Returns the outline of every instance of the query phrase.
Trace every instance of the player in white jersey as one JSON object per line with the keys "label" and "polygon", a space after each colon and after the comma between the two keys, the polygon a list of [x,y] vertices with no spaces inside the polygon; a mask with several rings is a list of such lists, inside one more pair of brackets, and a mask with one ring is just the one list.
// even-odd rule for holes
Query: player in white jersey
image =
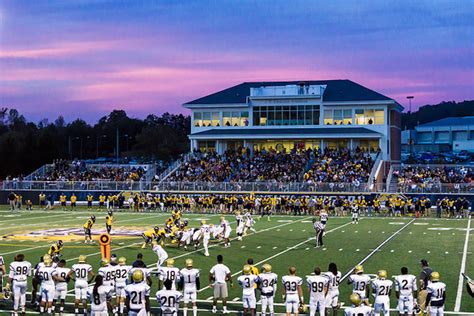
{"label": "player in white jersey", "polygon": [[76,281],[74,286],[75,290],[75,303],[74,301],[75,314],[79,314],[79,305],[82,301],[82,305],[84,313],[87,313],[87,298],[88,282],[94,278],[94,274],[92,271],[92,266],[86,263],[86,256],[80,254],[78,261],[78,263],[73,265],[70,272],[69,276]]}
{"label": "player in white jersey", "polygon": [[56,269],[53,265],[50,255],[44,257],[43,262],[44,263],[36,272],[36,276],[41,282],[41,295],[40,312],[43,313],[47,310],[48,314],[52,314],[52,306],[53,300],[55,296],[55,282],[64,280],[57,276]]}
{"label": "player in white jersey", "polygon": [[264,264],[262,268],[262,272],[259,276],[260,280],[259,287],[261,294],[261,306],[262,310],[261,315],[265,316],[267,308],[268,307],[269,312],[271,316],[275,315],[274,314],[274,298],[276,293],[278,278],[276,274],[272,272],[272,266],[269,264]]}
{"label": "player in white jersey", "polygon": [[350,300],[352,304],[350,307],[346,308],[344,312],[344,316],[372,316],[372,309],[370,306],[362,304],[363,300],[361,299],[360,295],[356,293],[352,293],[350,296]]}
{"label": "player in white jersey", "polygon": [[194,232],[194,229],[189,228],[185,228],[182,233],[180,240],[180,245],[184,247],[185,251],[187,248],[191,243]]}
{"label": "player in white jersey", "polygon": [[236,233],[238,237],[237,238],[238,240],[242,240],[243,232],[244,234],[245,223],[244,219],[240,212],[241,211],[236,211],[235,214],[236,223],[237,223]]}
{"label": "player in white jersey", "polygon": [[178,277],[180,286],[183,290],[183,300],[184,304],[183,311],[183,316],[187,316],[188,307],[188,303],[191,301],[193,308],[193,316],[197,316],[197,306],[196,302],[197,298],[197,292],[200,288],[200,274],[199,270],[193,267],[193,259],[186,259],[185,264],[186,268],[181,269]]}
{"label": "player in white jersey", "polygon": [[157,241],[152,241],[152,248],[156,255],[157,255],[158,259],[157,263],[157,267],[160,267],[168,258],[168,254],[161,245],[159,245]]}
{"label": "player in white jersey", "polygon": [[354,270],[354,274],[350,275],[348,279],[348,284],[352,284],[353,286],[353,293],[355,293],[359,294],[361,298],[366,305],[368,305],[368,296],[369,290],[368,286],[371,279],[370,275],[364,274],[364,270],[362,265],[357,265]]}
{"label": "player in white jersey", "polygon": [[309,302],[310,316],[315,316],[318,310],[320,316],[325,316],[326,312],[326,304],[327,300],[326,298],[328,291],[329,283],[329,279],[325,275],[321,275],[321,269],[318,267],[316,267],[313,274],[307,277],[306,281],[310,298],[309,297]]}
{"label": "player in white jersey", "polygon": [[104,284],[103,276],[99,274],[95,278],[95,282],[94,286],[88,288],[87,294],[91,304],[91,311],[90,316],[108,316],[110,311],[112,311],[111,303],[112,295],[113,288]]}
{"label": "player in white jersey", "polygon": [[126,298],[127,296],[126,302],[127,308],[129,312],[129,316],[146,316],[150,309],[149,294],[150,296],[150,287],[144,282],[145,276],[142,270],[138,269],[133,272],[132,277],[133,283],[127,285],[125,288]]}
{"label": "player in white jersey", "polygon": [[352,224],[358,224],[359,220],[359,210],[358,206],[354,202],[351,207]]}
{"label": "player in white jersey", "polygon": [[373,292],[375,296],[374,305],[374,315],[379,316],[382,311],[385,316],[390,315],[390,299],[391,289],[393,285],[393,281],[387,279],[387,274],[386,270],[378,270],[378,277],[374,280],[371,281],[371,285]]}
{"label": "player in white jersey", "polygon": [[205,220],[202,220],[201,223],[201,227],[200,229],[203,241],[203,246],[205,251],[204,254],[205,256],[209,256],[208,246],[210,238],[211,230],[210,226],[207,224]]}
{"label": "player in white jersey", "polygon": [[302,285],[303,281],[301,277],[296,276],[296,268],[293,266],[289,268],[289,275],[282,276],[282,282],[283,286],[282,289],[284,297],[286,309],[286,315],[290,316],[292,312],[296,315],[299,315],[299,309],[300,305],[304,307],[304,299],[302,289]]}
{"label": "player in white jersey", "polygon": [[103,283],[105,286],[109,286],[113,288],[115,288],[115,267],[110,265],[108,259],[104,258],[101,261],[101,267],[99,268],[97,273],[103,277]]}
{"label": "player in white jersey", "polygon": [[329,216],[327,212],[323,209],[320,213],[320,220],[321,224],[323,224],[325,226],[327,224]]}
{"label": "player in white jersey", "polygon": [[62,258],[58,263],[56,270],[57,275],[65,281],[56,282],[55,289],[55,298],[53,301],[53,310],[57,305],[59,299],[59,312],[63,314],[65,304],[66,294],[67,296],[68,283],[70,279],[69,275],[72,270],[66,267],[66,261]]}
{"label": "player in white jersey", "polygon": [[338,308],[340,307],[338,299],[339,297],[339,285],[342,275],[340,271],[338,271],[336,263],[330,263],[328,267],[328,272],[325,273],[325,276],[329,279],[328,288],[328,293],[326,297],[327,298],[326,305],[327,309],[332,308],[332,314],[336,316]]}
{"label": "player in white jersey", "polygon": [[401,271],[401,275],[395,276],[395,286],[396,296],[398,300],[398,310],[400,315],[413,316],[414,308],[416,304],[414,297],[417,297],[417,283],[416,278],[413,274],[408,274],[408,268],[402,266]]}
{"label": "player in white jersey", "polygon": [[243,275],[239,276],[237,280],[239,285],[241,286],[243,290],[242,299],[243,303],[244,313],[246,315],[249,309],[252,316],[255,315],[256,304],[256,300],[254,286],[256,284],[259,282],[259,276],[252,274],[252,267],[249,265],[245,265],[243,268]]}
{"label": "player in white jersey", "polygon": [[253,218],[251,213],[247,211],[244,215],[245,225],[244,231],[244,235],[247,235],[247,230],[249,230],[253,232],[254,233],[256,233],[256,231],[253,227],[254,223],[255,225],[255,221]]}
{"label": "player in white jersey", "polygon": [[[172,282],[172,290],[176,290],[176,285],[178,278],[180,269],[176,267],[174,267],[174,259],[170,258],[166,260],[166,266],[164,267],[160,267],[158,271],[158,279],[160,280],[160,284],[164,284],[164,281],[169,280]],[[161,287],[160,285],[158,286]]]}
{"label": "player in white jersey", "polygon": [[129,276],[132,277],[135,270],[141,270],[144,276],[143,281],[143,283],[145,283],[149,285],[150,287],[152,284],[151,273],[149,269],[146,268],[143,262],[144,261],[138,261],[136,267],[132,267],[129,272]]}
{"label": "player in white jersey", "polygon": [[426,303],[429,309],[429,316],[444,316],[444,307],[446,296],[446,284],[440,281],[440,277],[439,273],[435,271],[431,273],[431,283],[428,284],[427,289],[428,293]]}
{"label": "player in white jersey", "polygon": [[25,313],[26,296],[27,284],[28,277],[32,276],[31,275],[31,263],[23,259],[26,258],[22,253],[15,256],[15,261],[10,264],[9,271],[9,284],[7,284],[7,289],[10,283],[12,285],[13,297],[13,305],[14,315],[18,315],[17,314],[20,309],[22,313]]}
{"label": "player in white jersey", "polygon": [[176,290],[171,289],[172,285],[171,279],[164,282],[164,289],[157,291],[156,296],[158,302],[159,302],[161,310],[161,316],[178,316],[178,311],[179,303],[183,297],[182,293]]}
{"label": "player in white jersey", "polygon": [[126,295],[125,290],[129,276],[129,271],[133,268],[129,265],[126,265],[126,258],[121,256],[118,260],[118,265],[115,266],[115,283],[116,301],[116,305],[118,309],[119,314],[123,314],[124,312]]}
{"label": "player in white jersey", "polygon": [[230,236],[232,229],[228,220],[227,221],[223,215],[221,218],[220,228],[221,226],[222,233],[221,233],[224,240],[224,247],[230,247]]}

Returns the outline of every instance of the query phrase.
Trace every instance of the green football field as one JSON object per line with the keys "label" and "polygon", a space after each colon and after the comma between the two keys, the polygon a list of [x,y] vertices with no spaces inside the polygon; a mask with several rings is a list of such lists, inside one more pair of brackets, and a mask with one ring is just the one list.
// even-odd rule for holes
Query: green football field
{"label": "green football field", "polygon": [[[351,224],[349,217],[332,217],[326,226],[325,247],[315,250],[311,217],[273,216],[270,222],[265,218],[257,222],[255,226],[257,233],[250,233],[241,242],[233,239],[230,248],[225,248],[217,241],[213,241],[210,250],[210,257],[204,257],[202,249],[177,249],[173,244],[165,247],[170,257],[176,258],[176,266],[183,267],[186,258],[193,258],[196,267],[201,270],[201,289],[198,295],[200,314],[208,315],[212,293],[207,285],[208,271],[215,262],[217,254],[222,254],[234,277],[234,287],[230,289],[229,308],[236,313],[241,310],[241,290],[235,281],[247,259],[252,257],[259,268],[264,263],[270,263],[281,279],[291,265],[296,266],[298,275],[303,277],[311,273],[315,266],[319,266],[326,272],[329,262],[335,262],[344,277],[340,286],[340,300],[347,305],[351,287],[347,282],[347,276],[356,264],[363,263],[366,272],[375,274],[380,269],[386,269],[390,277],[399,274],[400,268],[406,265],[411,273],[418,275],[420,271],[420,259],[426,258],[434,270],[439,271],[442,281],[447,284],[447,300],[445,310],[454,315],[472,315],[474,311],[474,300],[466,293],[464,283],[459,290],[459,276],[464,262],[466,274],[474,276],[474,236],[468,220],[393,218],[361,218],[359,225]],[[0,210],[0,254],[9,265],[16,253],[24,253],[34,265],[54,240],[61,239],[65,242],[63,256],[69,266],[76,262],[80,254],[87,255],[89,261],[97,270],[100,260],[100,250],[97,242],[93,245],[85,245],[82,241],[82,226],[91,213],[83,208],[73,211],[44,211],[40,210],[12,212],[3,206]],[[138,252],[142,252],[148,267],[156,269],[156,256],[150,248],[141,249],[142,239],[139,234],[144,230],[163,223],[169,215],[162,213],[133,213],[116,211],[114,215],[114,224],[112,234],[112,253],[126,257],[130,265]],[[207,219],[209,223],[219,224],[219,215],[209,214],[184,214],[190,221],[190,226],[199,226],[200,219]],[[104,230],[105,211],[93,210],[98,220],[92,230],[96,239],[99,230]],[[7,315],[12,301],[0,302],[0,315]],[[234,216],[226,215],[233,228],[233,238],[235,231]],[[392,290],[391,307],[396,308],[396,298]],[[276,302],[282,303],[280,283]],[[158,281],[154,279],[152,294],[156,293]],[[157,303],[153,298],[152,307],[157,311]],[[277,311],[282,313],[283,307],[279,304]],[[68,285],[73,295],[73,284]],[[305,288],[306,302],[308,296]],[[68,302],[74,299],[70,296]]]}

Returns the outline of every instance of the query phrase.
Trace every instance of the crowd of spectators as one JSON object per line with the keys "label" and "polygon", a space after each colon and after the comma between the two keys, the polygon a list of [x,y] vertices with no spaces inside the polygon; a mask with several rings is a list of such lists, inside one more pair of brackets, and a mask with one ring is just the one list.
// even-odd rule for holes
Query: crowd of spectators
{"label": "crowd of spectators", "polygon": [[240,149],[236,150],[228,150],[222,155],[215,152],[195,152],[189,160],[183,163],[180,167],[168,180],[173,181],[190,182],[194,181],[209,182],[259,182],[263,181],[286,182],[297,182],[301,174],[308,163],[311,151],[301,150],[295,149],[289,152],[278,152],[271,150],[254,151],[252,155],[248,149]]}
{"label": "crowd of spectators", "polygon": [[369,152],[357,148],[351,152],[349,149],[341,149],[337,150],[328,148],[322,152],[317,151],[310,168],[304,175],[304,180],[307,184],[330,183],[349,183],[356,186],[368,182],[369,178],[374,162]]}
{"label": "crowd of spectators", "polygon": [[131,166],[103,165],[89,165],[82,161],[55,160],[51,165],[46,166],[43,174],[35,175],[32,180],[37,181],[96,181],[100,180],[115,181],[137,181],[144,180],[146,171],[143,167]]}
{"label": "crowd of spectators", "polygon": [[464,189],[459,185],[464,184],[472,185],[474,177],[474,169],[466,166],[442,166],[438,167],[434,166],[408,165],[402,165],[401,169],[394,169],[393,176],[397,181],[398,189],[402,191],[421,192],[426,192],[437,191],[444,185],[458,186],[460,190]]}
{"label": "crowd of spectators", "polygon": [[228,150],[221,155],[215,152],[195,152],[191,158],[181,164],[178,170],[167,179],[168,181],[191,182],[270,182],[281,183],[304,182],[308,184],[321,183],[349,183],[357,185],[368,181],[373,163],[373,159],[368,152],[358,149],[351,151],[347,149],[337,150],[327,149],[323,151],[308,149],[295,149],[288,151],[277,151],[271,149],[251,152],[247,149]]}

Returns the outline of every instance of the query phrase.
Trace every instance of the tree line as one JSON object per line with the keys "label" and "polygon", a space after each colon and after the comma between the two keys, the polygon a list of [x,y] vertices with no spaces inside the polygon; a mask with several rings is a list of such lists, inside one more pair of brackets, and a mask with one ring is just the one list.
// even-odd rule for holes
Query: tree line
{"label": "tree line", "polygon": [[122,110],[115,110],[100,119],[97,123],[92,125],[81,119],[77,119],[67,124],[61,115],[53,122],[44,119],[37,123],[29,122],[15,109],[1,108],[0,113],[0,179],[10,176],[27,175],[41,166],[52,162],[56,159],[95,159],[100,157],[111,158],[117,157],[117,142],[120,160],[132,159],[140,162],[161,161],[166,162],[177,158],[180,154],[189,150],[189,141],[187,136],[190,132],[190,117],[185,115],[165,113],[160,116],[150,114],[144,119],[131,118]]}

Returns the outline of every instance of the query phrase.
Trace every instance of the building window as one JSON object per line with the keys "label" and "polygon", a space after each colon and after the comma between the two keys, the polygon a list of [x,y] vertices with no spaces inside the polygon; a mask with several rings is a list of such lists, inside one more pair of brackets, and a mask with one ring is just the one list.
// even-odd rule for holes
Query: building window
{"label": "building window", "polygon": [[356,124],[359,125],[383,125],[385,121],[384,116],[384,110],[382,109],[364,109],[366,110],[360,109],[356,109],[355,112],[356,120]]}
{"label": "building window", "polygon": [[311,106],[271,106],[255,107],[253,110],[253,120],[255,126],[278,126],[301,125],[319,125],[319,106],[309,105]]}
{"label": "building window", "polygon": [[333,110],[325,110],[324,113],[324,125],[332,125],[333,123]]}
{"label": "building window", "polygon": [[225,127],[231,126],[231,112],[223,112],[223,126],[227,126]]}
{"label": "building window", "polygon": [[220,126],[220,117],[219,112],[212,112],[212,119],[211,123],[213,127],[217,127]]}
{"label": "building window", "polygon": [[202,124],[203,127],[210,127],[211,125],[211,113],[209,112],[203,112],[202,117],[203,117]]}
{"label": "building window", "polygon": [[202,113],[200,112],[195,112],[194,115],[194,123],[193,123],[195,127],[201,127],[202,125]]}

